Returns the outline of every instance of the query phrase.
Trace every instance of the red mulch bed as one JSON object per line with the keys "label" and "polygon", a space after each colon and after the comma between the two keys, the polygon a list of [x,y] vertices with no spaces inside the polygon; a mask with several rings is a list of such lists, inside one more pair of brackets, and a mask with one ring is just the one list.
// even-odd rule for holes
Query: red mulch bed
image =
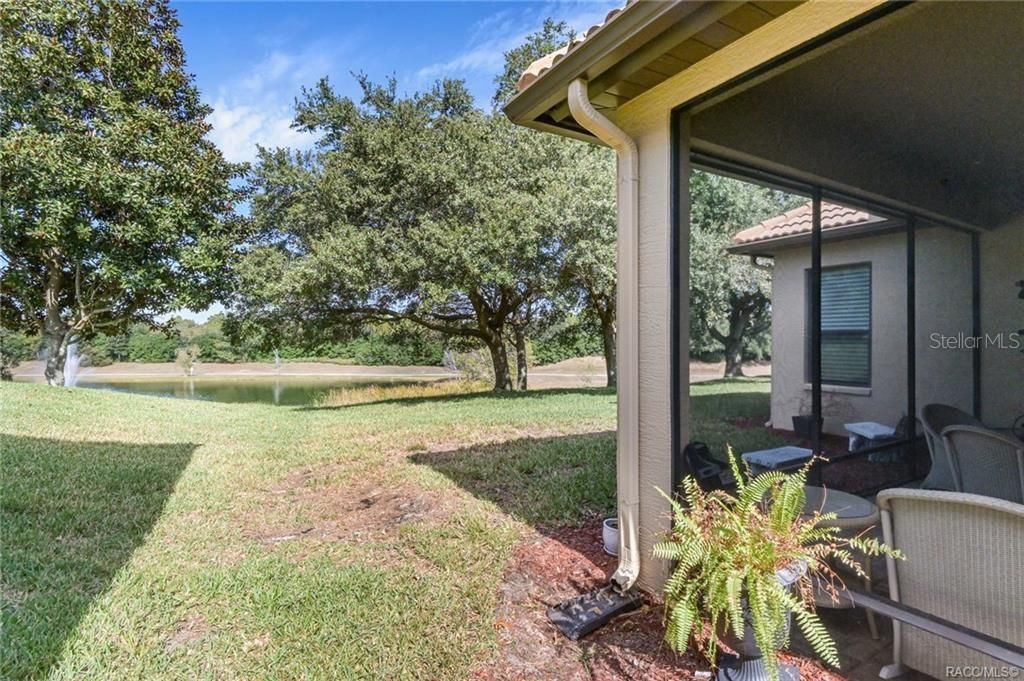
{"label": "red mulch bed", "polygon": [[[708,663],[692,654],[677,655],[663,643],[662,605],[647,596],[641,609],[618,619],[577,642],[567,640],[546,619],[547,608],[576,595],[596,589],[606,584],[618,561],[602,551],[601,518],[593,518],[579,527],[539,527],[539,532],[518,547],[504,575],[495,621],[499,642],[499,656],[476,670],[474,678],[483,680],[514,679],[594,679],[598,680],[649,679],[656,681],[695,678],[695,672],[709,670]],[[787,653],[785,662],[799,665],[804,681],[840,681],[843,677],[827,671],[814,661]]]}

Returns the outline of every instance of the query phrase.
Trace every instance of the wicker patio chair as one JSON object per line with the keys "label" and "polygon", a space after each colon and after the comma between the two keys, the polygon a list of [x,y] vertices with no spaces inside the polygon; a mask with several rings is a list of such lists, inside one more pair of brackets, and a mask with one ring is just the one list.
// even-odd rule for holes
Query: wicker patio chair
{"label": "wicker patio chair", "polygon": [[1024,504],[1024,443],[1012,437],[974,426],[949,426],[941,432],[954,482],[954,491],[988,496]]}
{"label": "wicker patio chair", "polygon": [[[906,560],[886,559],[891,599],[946,620],[1019,646],[1024,646],[1024,580],[1020,579],[1020,568],[1024,563],[1024,505],[972,494],[899,488],[881,491],[876,498],[881,510],[884,541],[905,554]],[[940,679],[949,677],[950,669],[1005,669],[1005,663],[919,629],[894,620],[894,661],[879,672],[883,679],[895,678],[910,668]]]}
{"label": "wicker patio chair", "polygon": [[970,414],[954,407],[943,404],[928,404],[921,410],[921,420],[931,459],[931,468],[921,487],[927,489],[954,490],[953,478],[943,440],[940,435],[945,428],[954,425],[982,426],[981,422]]}

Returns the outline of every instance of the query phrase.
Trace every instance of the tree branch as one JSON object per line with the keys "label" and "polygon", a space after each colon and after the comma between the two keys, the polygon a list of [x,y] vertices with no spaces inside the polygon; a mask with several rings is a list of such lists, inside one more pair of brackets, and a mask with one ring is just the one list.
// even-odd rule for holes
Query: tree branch
{"label": "tree branch", "polygon": [[[405,320],[413,322],[431,330],[452,335],[470,336],[484,338],[483,334],[476,329],[453,325],[431,320],[422,316],[399,312],[385,308],[377,308],[370,306],[356,306],[358,307],[336,308],[331,311],[332,315],[364,315],[370,320],[383,322]],[[453,321],[458,318],[454,315],[447,315],[448,320]],[[470,316],[457,317],[467,321],[471,320]]]}
{"label": "tree branch", "polygon": [[707,328],[708,334],[717,341],[724,344],[728,339],[728,337],[717,330],[714,326],[708,325]]}

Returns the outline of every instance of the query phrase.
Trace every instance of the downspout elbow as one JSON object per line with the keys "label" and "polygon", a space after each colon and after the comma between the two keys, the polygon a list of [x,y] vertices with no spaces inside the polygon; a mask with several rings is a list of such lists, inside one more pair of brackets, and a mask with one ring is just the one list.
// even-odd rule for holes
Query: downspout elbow
{"label": "downspout elbow", "polygon": [[570,112],[578,123],[614,150],[627,171],[631,182],[635,182],[638,175],[638,151],[636,143],[628,134],[596,110],[589,99],[588,82],[584,79],[575,79],[569,86],[567,99]]}
{"label": "downspout elbow", "polygon": [[639,534],[640,489],[639,476],[639,415],[638,411],[639,361],[639,301],[638,252],[639,246],[638,149],[635,140],[595,109],[589,99],[587,80],[577,79],[570,84],[567,98],[570,111],[577,122],[616,152],[618,163],[617,173],[618,235],[617,334],[618,411],[616,475],[619,529],[619,566],[611,578],[614,587],[623,592],[633,587],[640,575],[641,557]]}

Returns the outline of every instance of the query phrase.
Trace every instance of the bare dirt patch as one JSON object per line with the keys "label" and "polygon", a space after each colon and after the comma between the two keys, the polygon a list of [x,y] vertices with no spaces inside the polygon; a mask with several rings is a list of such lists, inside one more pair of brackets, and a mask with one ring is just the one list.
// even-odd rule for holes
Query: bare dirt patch
{"label": "bare dirt patch", "polygon": [[270,486],[269,491],[275,494],[284,494],[296,490],[300,490],[329,482],[335,476],[342,471],[343,467],[339,464],[329,464],[313,468],[306,468],[292,472]]}
{"label": "bare dirt patch", "polygon": [[166,652],[172,652],[179,649],[193,646],[209,634],[210,629],[205,619],[200,615],[192,615],[177,624],[174,633],[166,639],[164,645]]}
{"label": "bare dirt patch", "polygon": [[437,495],[406,483],[384,484],[374,475],[375,482],[338,483],[333,480],[340,466],[332,464],[320,468],[300,470],[287,475],[269,488],[269,498],[244,520],[244,534],[268,546],[299,540],[363,542],[389,535],[406,523],[422,520],[439,515],[441,503]]}

